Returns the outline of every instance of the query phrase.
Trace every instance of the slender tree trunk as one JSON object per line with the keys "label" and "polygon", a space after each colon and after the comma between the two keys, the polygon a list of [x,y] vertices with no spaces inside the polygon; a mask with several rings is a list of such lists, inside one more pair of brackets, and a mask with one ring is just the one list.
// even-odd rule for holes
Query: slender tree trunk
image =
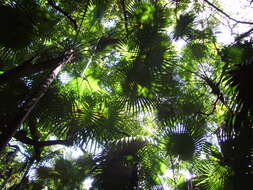
{"label": "slender tree trunk", "polygon": [[34,162],[34,158],[30,159],[28,159],[24,165],[24,168],[23,166],[22,171],[24,171],[23,175],[19,183],[15,184],[8,188],[8,190],[22,190],[22,186],[26,184],[28,182],[27,179],[28,181],[27,175],[29,172]]}
{"label": "slender tree trunk", "polygon": [[65,56],[63,55],[58,57],[47,61],[36,63],[38,64],[32,64],[31,61],[35,58],[33,58],[14,68],[9,70],[4,73],[0,75],[0,84],[7,83],[12,81],[20,77],[27,76],[34,73],[38,73],[38,72],[50,70],[57,66],[60,63],[58,62],[62,62]]}
{"label": "slender tree trunk", "polygon": [[27,181],[27,175],[29,172],[34,162],[34,158],[30,159],[32,160],[29,160],[26,166],[26,169],[20,182],[19,183],[13,190],[22,190],[22,186],[26,184],[27,183],[26,179]]}
{"label": "slender tree trunk", "polygon": [[54,80],[64,65],[67,64],[73,60],[74,56],[72,51],[71,54],[65,55],[65,60],[63,57],[63,61],[58,63],[52,70],[49,74],[46,80],[39,86],[38,90],[33,93],[25,102],[21,107],[18,112],[14,120],[5,126],[3,131],[0,135],[0,153],[3,151],[7,144],[15,134],[16,132],[29,115],[41,98],[44,96],[48,89],[50,85]]}
{"label": "slender tree trunk", "polygon": [[140,190],[139,183],[139,179],[140,175],[139,177],[140,171],[139,172],[140,168],[140,164],[138,161],[133,167],[132,175],[131,178],[132,178],[131,181],[131,190]]}

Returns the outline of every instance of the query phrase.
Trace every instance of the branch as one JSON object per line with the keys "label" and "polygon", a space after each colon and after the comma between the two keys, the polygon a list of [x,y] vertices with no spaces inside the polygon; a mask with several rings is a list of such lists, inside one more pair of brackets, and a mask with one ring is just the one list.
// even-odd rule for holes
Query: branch
{"label": "branch", "polygon": [[216,109],[217,104],[219,99],[219,97],[217,97],[215,101],[212,105],[213,107],[211,112],[209,113],[200,112],[198,113],[204,115],[208,117],[214,113]]}
{"label": "branch", "polygon": [[69,140],[50,140],[48,141],[42,141],[38,142],[39,144],[37,145],[43,147],[46,146],[59,145],[63,145],[68,146],[72,143],[69,142]]}
{"label": "branch", "polygon": [[239,41],[244,38],[248,36],[253,32],[253,28],[252,28],[246,32],[242,34],[237,37],[236,37],[235,41]]}
{"label": "branch", "polygon": [[26,61],[20,65],[3,73],[4,74],[0,74],[0,84],[7,83],[17,79],[18,78],[43,71],[46,71],[51,69],[55,67],[59,62],[63,60],[64,56],[61,55],[61,56],[54,58],[50,60],[44,61],[34,64],[31,62],[33,58],[29,60]]}
{"label": "branch", "polygon": [[29,158],[29,155],[25,154],[27,153],[22,152],[18,145],[14,145],[8,144],[9,147],[15,148],[15,151],[19,151],[24,157]]}
{"label": "branch", "polygon": [[219,8],[213,4],[209,1],[207,0],[202,0],[219,12],[225,16],[229,19],[237,23],[244,24],[246,24],[253,25],[253,22],[241,21],[234,18],[229,15]]}
{"label": "branch", "polygon": [[186,71],[187,72],[189,72],[195,75],[201,79],[204,80],[205,84],[207,85],[211,88],[212,92],[216,97],[217,95],[218,100],[220,100],[228,109],[229,107],[227,105],[223,95],[219,87],[220,81],[221,83],[222,78],[220,79],[218,83],[216,83],[212,80],[206,76],[201,75],[203,74],[198,74],[198,73],[189,69],[188,69],[181,65],[173,63],[174,67],[176,65],[178,67]]}
{"label": "branch", "polygon": [[62,9],[58,6],[57,6],[53,0],[48,0],[49,5],[51,5],[54,9],[58,11],[66,17],[68,18],[68,19],[73,25],[76,30],[78,29],[78,26],[76,22],[71,16],[70,14]]}
{"label": "branch", "polygon": [[63,145],[67,146],[71,144],[70,143],[68,140],[55,140],[41,141],[37,141],[30,138],[26,136],[21,133],[15,133],[17,134],[13,137],[16,139],[21,142],[25,144],[31,145],[39,147],[49,146],[56,145]]}

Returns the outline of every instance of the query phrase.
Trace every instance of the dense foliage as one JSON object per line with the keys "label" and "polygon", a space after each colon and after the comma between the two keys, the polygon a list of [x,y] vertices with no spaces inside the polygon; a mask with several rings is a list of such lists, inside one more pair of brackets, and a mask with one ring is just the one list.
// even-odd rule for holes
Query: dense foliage
{"label": "dense foliage", "polygon": [[[92,181],[91,190],[162,190],[168,188],[178,190],[235,190],[248,189],[252,186],[253,172],[253,91],[251,87],[253,80],[253,42],[250,36],[253,31],[253,21],[237,19],[223,11],[218,1],[198,0],[9,0],[0,0],[0,139],[0,189],[21,190],[57,189],[61,190],[86,189],[84,183],[88,180]],[[224,21],[238,25],[243,25],[248,31],[236,35],[233,42],[225,45],[219,43],[217,31]],[[67,156],[66,151],[74,151],[79,150],[78,157]],[[252,1],[246,3],[251,6]]]}

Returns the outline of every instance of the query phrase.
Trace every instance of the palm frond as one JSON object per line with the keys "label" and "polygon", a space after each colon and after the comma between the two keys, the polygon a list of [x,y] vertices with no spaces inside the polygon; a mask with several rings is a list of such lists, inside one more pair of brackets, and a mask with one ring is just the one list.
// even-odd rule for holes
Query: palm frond
{"label": "palm frond", "polygon": [[187,13],[185,14],[181,14],[179,18],[178,20],[177,18],[176,28],[175,26],[174,35],[174,39],[178,40],[179,38],[188,37],[190,36],[193,30],[194,29],[192,29],[195,18],[195,15],[191,13]]}
{"label": "palm frond", "polygon": [[231,168],[235,175],[232,176],[234,183],[235,188],[240,185],[238,184],[243,184],[247,186],[251,183],[250,179],[252,175],[252,168],[253,162],[252,157],[253,153],[252,142],[253,144],[252,135],[252,123],[251,119],[244,113],[238,113],[228,117],[225,125],[221,127],[217,130],[217,137],[224,159],[223,164],[225,164]]}
{"label": "palm frond", "polygon": [[25,1],[19,1],[14,3],[9,3],[8,5],[1,3],[0,7],[1,11],[1,18],[8,18],[9,22],[4,19],[0,20],[3,24],[3,28],[1,31],[1,37],[0,42],[4,47],[9,48],[15,50],[23,49],[33,45],[33,43],[38,43],[34,41],[38,36],[42,39],[47,38],[49,33],[53,31],[55,24],[59,21],[58,16],[51,11],[51,10],[39,5],[34,1],[29,1],[29,4]]}
{"label": "palm frond", "polygon": [[[2,45],[8,48],[18,49],[27,46],[31,41],[33,37],[32,35],[33,33],[33,28],[32,24],[26,14],[19,8],[11,7],[13,6],[0,5],[1,21],[3,23],[3,27],[0,34],[1,37],[0,42]],[[2,18],[6,18],[7,17],[10,22],[7,22],[7,20]],[[11,34],[10,31],[14,31]]]}
{"label": "palm frond", "polygon": [[[88,95],[84,95],[81,99],[77,108],[78,112],[74,118],[66,125],[66,135],[73,139],[76,144],[80,146],[86,145],[90,143],[89,147],[93,142],[96,147],[97,143],[104,144],[109,141],[120,138],[121,137],[128,136],[129,124],[128,122],[131,122],[131,118],[126,118],[125,113],[124,115],[122,104],[116,99],[103,92],[101,93],[95,93]],[[134,125],[130,127],[135,127]]]}
{"label": "palm frond", "polygon": [[239,111],[242,109],[249,110],[247,111],[252,111],[253,107],[252,97],[253,93],[251,89],[247,86],[252,82],[253,64],[253,58],[251,53],[253,49],[252,43],[248,42],[246,42],[242,44],[240,43],[230,47],[224,50],[224,56],[223,58],[226,63],[231,65],[227,71],[226,71],[224,80],[225,80],[227,86],[229,86],[229,91],[233,98],[232,100],[233,104],[233,108]]}
{"label": "palm frond", "polygon": [[229,67],[225,71],[225,75],[224,80],[228,88],[227,87],[228,94],[232,97],[230,103],[233,113],[228,113],[224,126],[220,127],[217,133],[218,138],[221,150],[225,158],[226,164],[229,165],[235,174],[233,177],[234,185],[238,189],[239,184],[243,184],[247,187],[251,182],[249,181],[252,172],[250,172],[252,165],[252,133],[252,120],[251,118],[253,106],[252,98],[251,97],[253,93],[251,89],[248,85],[252,81],[252,77],[251,77],[253,69],[252,65],[252,60],[253,58],[251,53],[253,49],[252,42],[239,42],[233,45],[228,47],[223,50],[223,59]]}
{"label": "palm frond", "polygon": [[[206,128],[205,121],[205,119],[200,116],[200,113],[203,112],[204,108],[201,98],[192,92],[182,92],[181,89],[173,92],[169,91],[170,88],[173,88],[173,86],[180,86],[180,84],[172,79],[168,79],[172,81],[167,88],[167,96],[162,97],[158,103],[157,104],[157,118],[160,124],[161,123],[167,130],[166,126],[170,126],[173,127],[177,125],[179,123],[186,123],[193,128],[194,128],[194,126],[198,128],[202,128],[204,133]],[[192,120],[192,123],[189,123],[190,120]],[[183,85],[181,88],[184,89]],[[160,92],[160,89],[157,91]],[[177,102],[176,104],[174,103]]]}
{"label": "palm frond", "polygon": [[37,177],[36,181],[41,182],[43,181],[43,185],[50,186],[50,184],[54,184],[55,188],[59,189],[65,187],[69,189],[74,189],[80,187],[82,182],[90,173],[95,164],[90,155],[84,155],[76,159],[69,160],[61,158],[55,160],[52,166],[50,167],[41,166],[36,169],[35,176]]}
{"label": "palm frond", "polygon": [[42,127],[50,128],[50,125],[54,125],[54,129],[55,130],[51,131],[57,133],[57,131],[61,131],[66,122],[69,122],[70,118],[73,116],[74,112],[75,101],[75,97],[73,92],[66,89],[65,90],[61,89],[57,84],[57,83],[51,87],[50,88],[31,114],[29,118],[30,120],[39,121],[36,123]]}
{"label": "palm frond", "polygon": [[143,147],[138,153],[138,154],[140,158],[141,167],[140,176],[141,176],[140,180],[143,188],[150,189],[162,188],[164,180],[162,177],[168,168],[167,167],[168,160],[167,159],[165,155],[165,152],[160,149],[158,144],[156,142]]}
{"label": "palm frond", "polygon": [[129,38],[133,40],[132,44],[133,43],[137,44],[140,48],[142,50],[154,47],[156,47],[160,42],[163,30],[167,24],[168,22],[168,10],[166,10],[165,6],[163,7],[159,4],[153,1],[145,0],[141,1],[133,1],[127,5],[127,10],[130,18],[134,26],[129,36]]}
{"label": "palm frond", "polygon": [[155,1],[149,0],[142,0],[140,1],[131,1],[126,5],[126,9],[128,13],[130,18],[132,19],[137,23],[145,25],[150,25],[154,24],[154,30],[156,26],[156,30],[160,30],[166,26],[167,23],[166,12],[167,14],[165,6],[164,7],[160,4],[156,3]]}
{"label": "palm frond", "polygon": [[91,0],[90,7],[91,7],[94,9],[92,10],[93,14],[93,18],[90,24],[91,24],[92,27],[97,21],[100,22],[104,16],[108,8],[110,8],[110,5],[114,2],[110,0],[93,0],[92,2]]}
{"label": "palm frond", "polygon": [[197,60],[199,60],[206,57],[207,53],[207,48],[205,44],[196,42],[193,42],[188,45],[187,46],[188,50],[189,48],[190,53],[194,59],[195,58]]}
{"label": "palm frond", "polygon": [[154,144],[155,142],[151,137],[139,136],[131,136],[129,137],[121,138],[121,139],[114,141],[111,142],[109,146],[110,148],[108,154],[108,155],[112,155],[113,157],[117,157],[117,155],[134,155],[142,148],[146,145],[149,144]]}
{"label": "palm frond", "polygon": [[97,172],[94,177],[95,177],[94,186],[99,188],[117,190],[115,189],[120,189],[124,190],[131,189],[138,186],[140,165],[138,156],[137,152],[144,147],[144,146],[152,141],[149,137],[127,137],[116,141],[111,142],[108,147],[108,149],[105,149],[102,153],[97,159],[100,163],[99,163],[97,168]]}
{"label": "palm frond", "polygon": [[193,127],[191,123],[178,123],[174,124],[177,126],[168,128],[166,132],[164,137],[167,141],[166,146],[168,153],[177,156],[179,156],[180,159],[185,160],[190,160],[193,158],[194,154],[199,153],[201,149],[204,142],[203,135],[203,131],[202,131],[200,126],[195,126]]}
{"label": "palm frond", "polygon": [[220,165],[225,165],[225,163],[222,163],[225,161],[224,156],[220,150],[214,145],[208,142],[205,142],[205,145],[204,143],[202,151],[205,155],[205,156],[209,158],[218,160],[220,163]]}
{"label": "palm frond", "polygon": [[229,183],[231,183],[231,178],[232,172],[229,167],[225,166],[221,166],[218,162],[211,160],[203,160],[201,161],[197,161],[194,165],[194,170],[196,173],[196,177],[192,180],[196,182],[196,186],[200,186],[200,188],[211,190],[222,189],[229,189]]}
{"label": "palm frond", "polygon": [[[169,83],[172,78],[170,70],[167,66],[166,68],[167,62],[165,61],[167,50],[162,42],[163,41],[158,41],[156,45],[150,48],[148,47],[142,49],[136,44],[137,47],[129,60],[130,61],[124,61],[121,63],[126,63],[118,71],[119,79],[121,82],[121,92],[120,92],[123,96],[122,100],[124,104],[128,103],[127,110],[133,106],[134,111],[139,111],[143,108],[149,111],[156,106],[157,99],[157,95],[162,91],[169,90],[169,88],[172,88],[173,83]],[[162,79],[166,79],[166,81]]]}

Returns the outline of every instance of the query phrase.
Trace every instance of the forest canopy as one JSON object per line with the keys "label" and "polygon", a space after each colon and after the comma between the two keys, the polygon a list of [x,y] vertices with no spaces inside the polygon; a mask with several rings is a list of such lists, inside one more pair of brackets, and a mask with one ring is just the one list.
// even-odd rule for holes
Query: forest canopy
{"label": "forest canopy", "polygon": [[[249,189],[253,184],[253,88],[253,18],[230,14],[221,0],[52,0],[0,0],[0,189],[9,190],[165,190],[236,190]],[[252,11],[252,0],[241,0],[239,4]],[[91,182],[87,188],[86,182]],[[75,152],[72,156],[68,152]]]}

